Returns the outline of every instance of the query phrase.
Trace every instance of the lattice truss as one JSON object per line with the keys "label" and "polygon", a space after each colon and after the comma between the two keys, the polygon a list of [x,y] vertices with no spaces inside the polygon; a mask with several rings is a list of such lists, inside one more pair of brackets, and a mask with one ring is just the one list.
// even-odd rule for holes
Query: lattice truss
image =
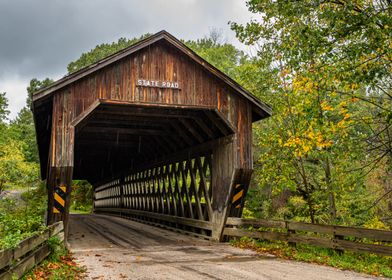
{"label": "lattice truss", "polygon": [[212,197],[211,174],[211,154],[203,156],[199,156],[189,159],[161,165],[132,173],[124,177],[112,181],[96,188],[95,191],[95,209],[104,208],[108,209],[113,208],[132,209],[137,210],[157,213],[205,221],[211,221],[212,217],[212,210],[211,203]]}

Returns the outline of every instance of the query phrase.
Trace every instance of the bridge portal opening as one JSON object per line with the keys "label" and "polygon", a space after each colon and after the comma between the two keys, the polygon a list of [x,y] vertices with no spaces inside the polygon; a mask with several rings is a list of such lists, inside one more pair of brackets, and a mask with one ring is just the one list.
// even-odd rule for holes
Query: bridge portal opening
{"label": "bridge portal opening", "polygon": [[93,185],[94,193],[94,212],[118,215],[139,221],[200,235],[211,236],[212,206],[213,198],[211,185],[213,150],[217,144],[229,141],[236,130],[221,115],[215,108],[206,106],[184,106],[135,103],[106,100],[98,100],[84,117],[75,121],[75,138],[74,179],[86,178]]}

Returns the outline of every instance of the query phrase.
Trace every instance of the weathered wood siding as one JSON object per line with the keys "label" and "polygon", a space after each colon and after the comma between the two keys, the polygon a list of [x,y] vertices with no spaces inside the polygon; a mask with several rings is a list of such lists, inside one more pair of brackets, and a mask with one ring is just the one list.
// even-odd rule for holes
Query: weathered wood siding
{"label": "weathered wood siding", "polygon": [[[250,102],[235,92],[228,86],[178,50],[164,42],[158,42],[96,72],[62,89],[54,95],[53,110],[53,125],[50,157],[52,166],[73,166],[73,153],[72,149],[73,133],[70,123],[98,99],[109,99],[125,101],[171,104],[200,105],[207,105],[216,106],[236,129],[235,143],[237,150],[233,164],[237,168],[252,169],[252,108]],[[137,79],[143,79],[165,81],[178,81],[181,89],[170,89],[139,87],[136,85]]]}

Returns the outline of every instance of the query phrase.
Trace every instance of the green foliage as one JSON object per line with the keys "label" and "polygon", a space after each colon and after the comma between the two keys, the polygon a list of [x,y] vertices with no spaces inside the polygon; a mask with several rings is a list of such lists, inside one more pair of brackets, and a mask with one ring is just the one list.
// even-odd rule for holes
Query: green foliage
{"label": "green foliage", "polygon": [[[38,181],[38,165],[34,162],[34,158],[38,158],[35,142],[35,135],[31,117],[31,113],[22,109],[17,119],[10,124],[0,121],[0,194],[6,187],[25,186],[30,186]],[[4,94],[3,99],[4,101],[0,107],[2,107],[1,111],[5,114],[2,118],[2,121],[6,119],[8,115],[7,102]],[[34,145],[32,147],[28,145]]]}
{"label": "green foliage", "polygon": [[87,181],[81,180],[79,181],[73,181],[71,197],[71,210],[72,212],[83,213],[89,213],[92,211],[93,201],[93,190],[91,184],[90,185]]}
{"label": "green foliage", "polygon": [[8,100],[6,96],[6,93],[0,93],[0,124],[3,124],[7,119],[8,113],[9,115],[8,104]]}
{"label": "green foliage", "polygon": [[58,236],[52,236],[47,240],[47,244],[49,245],[51,252],[49,259],[51,261],[56,262],[60,261],[61,256],[63,256],[67,254],[67,251],[64,245],[64,242],[61,241]]}
{"label": "green foliage", "polygon": [[0,190],[4,189],[6,185],[7,187],[17,186],[32,186],[38,179],[38,165],[33,163],[27,162],[24,157],[22,149],[22,143],[14,140],[9,140],[4,146],[0,147]]}
{"label": "green foliage", "polygon": [[[389,188],[387,182],[370,187],[368,179],[374,177],[376,168],[391,180],[392,153],[389,148],[392,142],[389,118],[392,112],[391,83],[390,79],[392,50],[390,6],[381,1],[286,1],[252,0],[247,2],[250,11],[256,14],[256,18],[245,25],[230,23],[239,39],[257,49],[257,56],[240,67],[239,82],[273,106],[274,117],[255,126],[255,141],[257,149],[256,183],[258,188],[248,202],[251,212],[261,216],[292,219],[323,223],[362,225],[377,215],[390,217],[392,208],[382,206],[388,198]],[[374,202],[374,207],[368,208]]]}
{"label": "green foliage", "polygon": [[356,271],[377,276],[383,276],[392,278],[392,258],[380,256],[374,254],[358,253],[348,251],[341,254],[331,249],[320,248],[315,246],[298,244],[294,248],[283,242],[272,242],[252,239],[247,237],[245,237],[238,241],[232,241],[232,245],[242,248],[249,248],[257,251],[261,253],[271,253],[282,258],[331,266],[339,269]]}
{"label": "green foliage", "polygon": [[33,116],[31,111],[27,107],[23,107],[20,111],[15,119],[11,121],[9,128],[9,132],[12,136],[11,137],[19,142],[24,155],[25,161],[33,163],[39,163],[38,149],[36,138]]}
{"label": "green foliage", "polygon": [[148,33],[143,35],[138,38],[126,39],[128,38],[121,38],[116,42],[109,43],[105,43],[98,45],[93,49],[88,52],[84,53],[76,60],[68,64],[67,69],[69,74],[73,73],[92,64],[117,52],[135,43],[152,35]]}
{"label": "green foliage", "polygon": [[54,82],[52,79],[48,78],[46,78],[43,80],[42,81],[35,78],[34,78],[32,79],[31,79],[28,87],[27,88],[27,93],[28,93],[26,101],[26,106],[30,109],[31,109],[32,97],[33,94],[39,90],[48,86]]}
{"label": "green foliage", "polygon": [[[241,63],[247,59],[247,57],[243,52],[236,49],[233,45],[223,42],[221,31],[211,30],[210,34],[204,38],[194,41],[185,41],[184,43],[193,50],[213,65],[225,73],[233,77],[237,76],[237,68]],[[94,63],[128,47],[152,35],[148,33],[136,38],[129,39],[125,38],[121,38],[116,42],[99,44],[93,49],[88,52],[84,53],[76,60],[68,64],[67,70],[69,74],[73,73]]]}
{"label": "green foliage", "polygon": [[[248,55],[222,40],[221,33],[215,30],[202,39],[183,42],[201,56],[273,107],[274,116],[254,125],[255,177],[247,197],[244,217],[272,218],[384,228],[388,228],[387,221],[392,221],[392,208],[389,182],[392,178],[391,127],[392,114],[391,71],[391,6],[385,6],[383,1],[290,1],[250,0],[247,4],[255,19],[244,25],[230,23],[239,39],[255,48],[255,56]],[[28,88],[27,107],[20,111],[16,119],[7,124],[8,110],[5,94],[0,95],[0,170],[5,186],[26,186],[38,181],[37,168],[38,156],[30,107],[32,93],[51,84],[52,79],[41,80],[32,79]],[[117,42],[101,44],[67,65],[68,73],[74,73],[151,35],[146,34],[138,38],[120,38]],[[90,212],[92,203],[92,190],[88,182],[78,181],[73,186],[71,210],[82,212]]]}
{"label": "green foliage", "polygon": [[11,248],[17,245],[22,240],[46,228],[45,227],[43,219],[46,208],[46,194],[45,187],[41,186],[35,189],[31,189],[22,195],[21,200],[17,199],[0,199],[0,249]]}
{"label": "green foliage", "polygon": [[[11,124],[5,122],[8,118],[9,113],[7,100],[4,93],[0,97],[0,195],[5,189],[9,189],[15,193],[7,197],[0,198],[0,249],[13,247],[23,239],[45,228],[43,221],[43,217],[46,205],[45,191],[44,187],[40,185],[40,181],[38,175],[38,156],[35,141],[35,134],[33,125],[31,112],[25,108],[23,108],[16,119],[10,122]],[[23,189],[29,190],[22,195]]]}
{"label": "green foliage", "polygon": [[185,41],[184,43],[190,48],[214,66],[226,74],[235,79],[238,74],[238,66],[246,61],[247,57],[244,52],[240,51],[232,45],[224,42],[222,38],[222,33],[216,30],[212,30],[209,35],[202,39],[199,39],[195,41]]}

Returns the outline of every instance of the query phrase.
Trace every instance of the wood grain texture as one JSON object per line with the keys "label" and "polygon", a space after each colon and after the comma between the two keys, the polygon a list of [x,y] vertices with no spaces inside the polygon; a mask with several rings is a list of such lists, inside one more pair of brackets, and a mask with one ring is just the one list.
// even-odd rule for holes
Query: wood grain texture
{"label": "wood grain texture", "polygon": [[[379,254],[381,255],[392,256],[392,231],[339,226],[312,224],[296,222],[255,219],[245,219],[229,217],[226,222],[226,226],[223,232],[224,235],[236,237],[242,237],[246,236],[254,238],[263,239],[274,241],[284,241],[293,244],[299,243],[334,249],[340,251],[346,250]],[[244,229],[239,227],[250,227],[263,229],[257,231]],[[282,229],[282,232],[275,232],[268,230],[272,228],[275,229]],[[351,241],[354,236],[356,241]]]}
{"label": "wood grain texture", "polygon": [[51,236],[62,236],[63,230],[63,224],[61,221],[50,226],[43,232],[32,236],[20,242],[16,248],[4,250],[0,251],[0,280],[11,279],[15,275],[19,278],[23,276],[26,272],[42,261],[46,257],[50,254],[50,249],[46,242]]}
{"label": "wood grain texture", "polygon": [[[64,220],[66,236],[70,197],[68,192],[65,201],[65,212],[58,214],[53,213],[53,193],[61,184],[70,189],[72,179],[86,179],[97,187],[117,181],[117,185],[105,190],[104,200],[97,188],[95,208],[127,207],[131,209],[159,213],[198,220],[211,221],[214,216],[215,225],[219,224],[220,232],[229,207],[230,189],[234,183],[232,176],[235,170],[241,170],[244,197],[248,188],[253,166],[252,155],[252,122],[268,116],[271,110],[228,77],[202,59],[169,34],[161,33],[79,72],[54,83],[52,87],[42,90],[34,98],[34,111],[41,162],[42,177],[47,179],[48,197],[48,225],[59,220]],[[179,87],[149,86],[139,84],[139,80],[178,83]],[[244,198],[239,207],[231,210],[229,216],[241,216]],[[211,234],[205,229],[198,229],[200,234]],[[130,175],[133,180],[125,180],[124,174]],[[208,170],[210,177],[204,176]]]}

